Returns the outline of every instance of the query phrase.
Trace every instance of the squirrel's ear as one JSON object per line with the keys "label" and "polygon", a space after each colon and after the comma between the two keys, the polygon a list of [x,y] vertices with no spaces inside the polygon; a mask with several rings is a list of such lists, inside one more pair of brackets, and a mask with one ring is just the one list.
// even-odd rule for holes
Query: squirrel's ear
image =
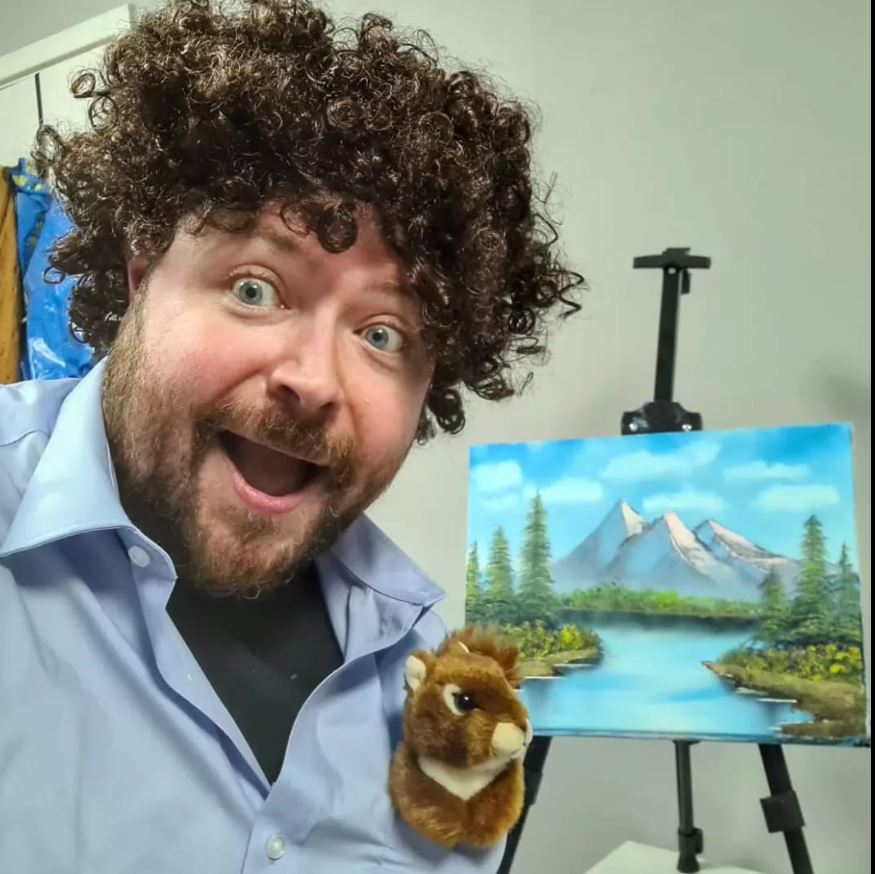
{"label": "squirrel's ear", "polygon": [[405,681],[407,686],[410,691],[415,692],[426,678],[427,672],[427,665],[423,659],[414,654],[409,656],[405,663]]}

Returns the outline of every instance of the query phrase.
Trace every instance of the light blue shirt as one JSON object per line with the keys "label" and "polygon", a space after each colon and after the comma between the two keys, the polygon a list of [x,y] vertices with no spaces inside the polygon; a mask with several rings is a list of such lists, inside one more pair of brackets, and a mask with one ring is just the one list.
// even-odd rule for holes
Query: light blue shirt
{"label": "light blue shirt", "polygon": [[391,755],[398,738],[403,697],[403,663],[410,650],[436,646],[447,632],[432,608],[443,594],[366,518],[359,519],[318,563],[328,611],[344,656],[344,665],[324,680],[302,707],[293,726],[279,779],[270,786],[255,757],[165,610],[177,575],[167,554],[133,526],[120,505],[100,407],[103,363],[80,380],[33,381],[0,388],[0,873],[19,874],[342,874],[434,872],[445,874],[494,874],[500,863],[502,845],[486,852],[442,850],[414,834],[393,812],[386,787]]}

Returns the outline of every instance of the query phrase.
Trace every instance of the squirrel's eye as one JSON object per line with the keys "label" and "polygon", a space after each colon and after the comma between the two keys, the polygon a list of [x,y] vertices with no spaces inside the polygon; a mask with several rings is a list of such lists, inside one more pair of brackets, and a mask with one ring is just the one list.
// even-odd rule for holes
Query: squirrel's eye
{"label": "squirrel's eye", "polygon": [[476,706],[474,698],[470,693],[460,692],[455,695],[455,702],[458,710],[464,713],[468,713],[474,710]]}
{"label": "squirrel's eye", "polygon": [[443,696],[445,703],[450,711],[458,716],[463,716],[468,714],[475,710],[477,705],[474,696],[470,693],[464,691],[458,686],[454,684],[447,684],[443,689]]}

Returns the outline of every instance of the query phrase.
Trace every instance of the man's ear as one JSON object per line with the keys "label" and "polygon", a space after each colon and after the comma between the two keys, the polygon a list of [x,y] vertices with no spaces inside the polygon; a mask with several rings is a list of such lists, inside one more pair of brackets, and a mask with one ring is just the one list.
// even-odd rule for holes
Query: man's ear
{"label": "man's ear", "polygon": [[133,299],[143,288],[149,272],[149,265],[145,257],[141,256],[128,258],[126,268],[129,298]]}

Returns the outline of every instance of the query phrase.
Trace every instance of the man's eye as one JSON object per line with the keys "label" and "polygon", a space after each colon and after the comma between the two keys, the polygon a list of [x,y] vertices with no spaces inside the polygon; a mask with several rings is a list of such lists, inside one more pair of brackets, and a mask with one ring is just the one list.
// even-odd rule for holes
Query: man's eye
{"label": "man's eye", "polygon": [[404,346],[404,337],[399,331],[387,325],[380,324],[369,327],[364,331],[363,335],[366,341],[377,350],[387,352],[399,352]]}
{"label": "man's eye", "polygon": [[254,307],[268,307],[280,305],[279,294],[272,284],[264,280],[252,277],[245,277],[235,281],[233,289],[235,295],[241,303]]}

